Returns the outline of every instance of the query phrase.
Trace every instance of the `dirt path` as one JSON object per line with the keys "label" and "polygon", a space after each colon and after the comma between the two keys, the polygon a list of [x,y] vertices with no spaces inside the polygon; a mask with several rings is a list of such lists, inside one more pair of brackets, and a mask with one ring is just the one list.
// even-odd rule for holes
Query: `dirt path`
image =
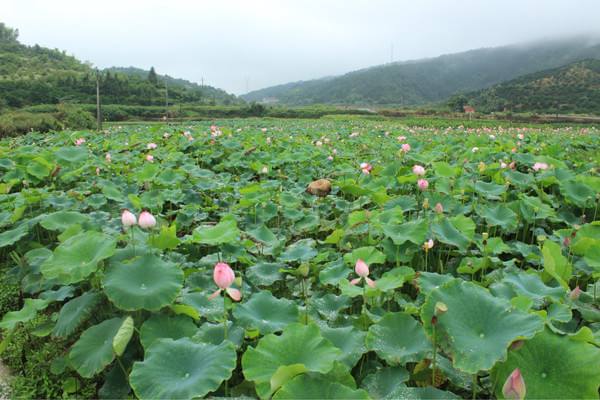
{"label": "dirt path", "polygon": [[11,397],[9,397],[8,388],[8,380],[10,377],[10,373],[7,367],[0,361],[0,400],[7,400]]}

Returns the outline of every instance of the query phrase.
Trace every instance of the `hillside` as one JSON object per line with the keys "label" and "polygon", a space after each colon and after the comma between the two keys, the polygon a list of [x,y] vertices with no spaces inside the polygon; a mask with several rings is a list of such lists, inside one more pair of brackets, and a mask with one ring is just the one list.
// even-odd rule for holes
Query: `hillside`
{"label": "hillside", "polygon": [[600,114],[600,60],[590,59],[554,69],[526,75],[510,81],[499,84],[483,90],[466,94],[468,101],[478,109],[485,112],[508,110],[516,112],[572,112]]}
{"label": "hillside", "polygon": [[[55,104],[60,102],[73,103],[95,103],[96,85],[96,72],[89,63],[84,63],[62,51],[36,46],[25,46],[18,41],[18,32],[0,23],[0,109],[12,109],[41,104]],[[130,73],[129,69],[121,69],[117,72],[109,70],[100,71],[102,100],[104,104],[141,105],[165,105],[164,80],[167,79],[170,103],[194,103],[229,104],[238,101],[236,97],[225,92],[208,86],[202,87],[187,81],[159,75],[153,80],[148,79],[148,71],[135,69],[136,73]]]}
{"label": "hillside", "polygon": [[416,105],[441,101],[458,92],[466,92],[480,89],[527,74],[543,70],[559,67],[572,62],[589,58],[600,58],[600,39],[594,40],[582,37],[474,50],[427,59],[387,64],[356,71],[337,77],[300,82],[271,87],[251,92],[242,96],[247,101],[261,101],[265,99],[286,104],[306,104],[319,103],[342,104],[381,104]]}

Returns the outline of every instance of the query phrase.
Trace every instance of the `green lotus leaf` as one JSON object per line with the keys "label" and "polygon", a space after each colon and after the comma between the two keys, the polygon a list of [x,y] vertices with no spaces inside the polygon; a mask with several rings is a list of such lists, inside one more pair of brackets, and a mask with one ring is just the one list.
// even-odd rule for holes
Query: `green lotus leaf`
{"label": "green lotus leaf", "polygon": [[456,247],[463,252],[467,250],[474,237],[475,227],[475,223],[470,218],[461,216],[450,218],[445,218],[432,224],[432,230],[434,234],[439,241]]}
{"label": "green lotus leaf", "polygon": [[25,236],[29,233],[29,224],[24,223],[15,228],[11,230],[0,233],[0,248],[12,245]]}
{"label": "green lotus leaf", "polygon": [[30,321],[36,317],[38,311],[45,309],[48,305],[49,301],[41,299],[35,299],[29,298],[24,300],[23,306],[20,310],[7,312],[3,317],[0,323],[0,329],[11,330],[19,323],[22,323]]}
{"label": "green lotus leaf", "polygon": [[369,399],[367,392],[361,389],[353,389],[340,383],[333,381],[322,375],[316,375],[301,374],[286,382],[273,396],[273,400],[282,399]]}
{"label": "green lotus leaf", "polygon": [[[207,322],[198,327],[196,334],[192,337],[192,341],[210,343],[217,345],[222,343],[225,339],[225,331],[223,323],[211,323]],[[227,323],[227,340],[233,343],[234,345],[239,346],[243,343],[245,332],[244,328],[239,325],[229,321]]]}
{"label": "green lotus leaf", "polygon": [[62,147],[53,153],[58,160],[64,161],[70,163],[79,163],[87,160],[89,153],[86,147],[80,147],[71,146],[67,147]]}
{"label": "green lotus leaf", "polygon": [[224,307],[224,296],[218,296],[209,300],[207,294],[198,292],[193,293],[185,293],[182,297],[181,303],[192,307],[204,318],[212,322],[218,322],[222,320]]}
{"label": "green lotus leaf", "polygon": [[183,282],[183,273],[179,267],[172,263],[164,261],[160,258],[151,254],[146,254],[128,263],[120,262],[112,262],[104,275],[103,284],[104,290],[108,298],[119,308],[129,311],[144,309],[152,311],[157,311],[173,302],[181,290]]}
{"label": "green lotus leaf", "polygon": [[317,250],[313,247],[315,247],[316,243],[313,239],[301,239],[288,246],[280,256],[278,261],[285,262],[305,262],[310,260],[317,255]]}
{"label": "green lotus leaf", "polygon": [[416,219],[400,224],[392,224],[384,225],[383,228],[384,233],[397,245],[401,245],[408,241],[418,245],[420,245],[426,240],[428,231],[428,224],[426,220],[422,219]]}
{"label": "green lotus leaf", "polygon": [[371,351],[375,351],[379,357],[385,360],[388,364],[395,365],[402,365],[408,362],[417,362],[427,357],[432,352],[432,347],[420,323],[407,313],[387,313],[375,324],[370,326],[365,342],[367,347]]}
{"label": "green lotus leaf", "polygon": [[50,172],[52,172],[54,165],[47,160],[42,157],[36,157],[28,162],[26,169],[27,173],[41,180],[49,176]]}
{"label": "green lotus leaf", "polygon": [[73,333],[82,323],[90,317],[97,304],[100,302],[101,298],[97,292],[87,292],[73,299],[64,304],[59,313],[57,322],[52,332],[54,336],[61,337],[66,337]]}
{"label": "green lotus leaf", "polygon": [[[537,273],[517,272],[519,273],[507,273],[500,283],[504,283],[511,287],[516,294],[528,297],[533,301],[536,307],[540,307],[547,299],[557,301],[564,297],[566,290],[560,287],[552,287],[545,285]],[[491,287],[492,293],[496,293],[497,284],[493,284]]]}
{"label": "green lotus leaf", "polygon": [[82,377],[89,378],[93,376],[101,371],[114,360],[115,354],[113,348],[113,341],[125,320],[122,318],[113,318],[91,327],[84,331],[79,339],[72,347],[69,356],[71,363],[76,370]]}
{"label": "green lotus leaf", "polygon": [[505,177],[510,183],[515,185],[521,188],[530,188],[534,183],[534,178],[532,175],[513,170],[503,172]]}
{"label": "green lotus leaf", "polygon": [[508,207],[502,204],[497,204],[495,205],[478,207],[478,214],[483,217],[489,226],[498,226],[506,231],[511,232],[517,228],[518,219],[517,218],[517,214]]}
{"label": "green lotus leaf", "polygon": [[62,232],[68,228],[73,225],[81,225],[91,220],[88,215],[82,214],[78,212],[70,211],[60,211],[48,215],[41,220],[40,223],[41,226],[48,230],[54,230]]}
{"label": "green lotus leaf", "polygon": [[561,182],[560,187],[561,192],[565,198],[574,204],[582,208],[588,207],[592,204],[596,197],[595,191],[589,186],[584,183],[569,181]]}
{"label": "green lotus leaf", "polygon": [[473,374],[481,370],[489,370],[497,361],[505,359],[508,346],[515,340],[531,338],[543,328],[543,321],[539,316],[514,309],[507,300],[494,297],[485,289],[472,283],[455,279],[438,288],[431,291],[424,304],[421,311],[421,317],[426,332],[432,338],[433,332],[431,321],[434,314],[435,303],[442,302],[447,306],[448,310],[437,318],[436,330],[437,342],[444,352],[452,356],[454,367],[462,371]]}
{"label": "green lotus leaf", "polygon": [[121,326],[114,337],[112,343],[113,349],[116,356],[122,356],[134,332],[134,322],[132,316],[126,317]]}
{"label": "green lotus leaf", "polygon": [[41,266],[41,272],[48,279],[55,279],[64,284],[69,284],[78,282],[84,279],[97,270],[99,262],[110,257],[115,253],[116,247],[116,239],[108,235],[98,232],[92,231],[88,231],[79,234],[68,239],[57,247],[54,251],[51,257],[46,260]]}
{"label": "green lotus leaf", "polygon": [[201,226],[195,229],[192,236],[192,242],[197,243],[215,246],[220,244],[233,242],[237,240],[240,233],[235,220],[233,217],[226,217],[214,226]]}
{"label": "green lotus leaf", "polygon": [[177,237],[176,232],[176,225],[172,224],[170,227],[165,225],[160,228],[160,232],[156,235],[150,236],[150,244],[155,247],[162,250],[171,249],[175,249],[179,245],[180,241]]}
{"label": "green lotus leaf", "polygon": [[546,329],[538,334],[532,339],[525,341],[523,345],[509,352],[507,360],[496,365],[492,371],[492,381],[494,385],[494,392],[498,398],[504,398],[502,394],[502,387],[506,379],[515,369],[519,368],[525,382],[527,399],[587,399],[598,398],[598,391],[600,384],[600,349],[590,344],[574,340],[568,336],[559,336]]}
{"label": "green lotus leaf", "polygon": [[185,337],[192,337],[198,330],[198,328],[191,318],[181,315],[169,316],[162,314],[155,314],[144,322],[140,330],[140,340],[144,349],[148,349],[156,340],[163,338],[169,338],[175,340]]}
{"label": "green lotus leaf", "polygon": [[332,293],[328,293],[323,296],[311,299],[310,304],[321,316],[328,320],[334,320],[337,318],[341,311],[351,306],[351,299],[345,295],[338,296]]}
{"label": "green lotus leaf", "polygon": [[376,264],[384,264],[386,259],[385,255],[374,247],[370,246],[358,248],[349,253],[344,255],[344,261],[349,265],[354,266],[358,259],[362,259],[366,263],[369,265]]}
{"label": "green lotus leaf", "polygon": [[400,400],[438,400],[461,399],[461,397],[451,392],[442,390],[432,387],[408,387],[403,384],[400,384],[391,392],[385,397],[389,399]]}
{"label": "green lotus leaf", "polygon": [[145,353],[144,362],[135,362],[129,377],[131,385],[137,397],[141,399],[190,399],[204,396],[218,388],[224,380],[228,379],[235,368],[237,356],[233,344],[227,342],[217,345],[206,343],[194,343],[191,339],[183,338],[176,340],[167,338],[157,340]]}
{"label": "green lotus leaf", "polygon": [[552,277],[562,286],[566,289],[569,289],[568,282],[571,277],[572,271],[572,267],[565,256],[563,256],[561,246],[549,240],[546,240],[543,245],[542,250],[544,268],[544,272],[548,274]]}
{"label": "green lotus leaf", "polygon": [[480,181],[475,181],[474,188],[476,192],[488,199],[499,199],[502,194],[506,191],[506,186],[502,185]]}
{"label": "green lotus leaf", "polygon": [[365,344],[366,333],[351,326],[345,327],[333,328],[326,326],[322,326],[321,329],[322,336],[332,342],[335,346],[341,350],[343,355],[340,359],[341,362],[345,364],[350,368],[354,367],[363,354],[367,351]]}
{"label": "green lotus leaf", "polygon": [[412,268],[406,267],[397,267],[399,268],[394,268],[384,273],[380,278],[376,280],[376,286],[378,290],[384,291],[388,291],[402,287],[405,283],[411,281],[415,276],[415,272]]}
{"label": "green lotus leaf", "polygon": [[245,275],[247,279],[255,285],[260,286],[270,286],[275,282],[279,280],[283,279],[283,275],[279,270],[285,268],[285,264],[280,263],[258,262],[247,269]]}
{"label": "green lotus leaf", "polygon": [[419,293],[426,296],[433,290],[441,286],[454,279],[451,275],[434,273],[428,272],[420,272],[417,281],[418,283]]}
{"label": "green lotus leaf", "polygon": [[329,341],[321,336],[319,329],[316,325],[291,324],[286,327],[281,335],[270,334],[263,337],[255,348],[249,347],[242,357],[242,364],[244,376],[255,383],[257,394],[262,398],[267,398],[272,394],[271,379],[280,367],[302,364],[307,371],[326,373],[332,369],[335,361],[342,357],[342,352]]}
{"label": "green lotus leaf", "polygon": [[351,271],[348,268],[346,264],[342,258],[340,258],[326,265],[326,267],[320,271],[319,275],[319,279],[322,285],[337,285],[341,281],[346,278]]}
{"label": "green lotus leaf", "polygon": [[268,291],[262,291],[252,295],[249,300],[239,305],[234,309],[233,314],[236,320],[243,326],[247,328],[257,328],[261,334],[266,334],[281,331],[289,324],[297,322],[299,317],[298,308],[295,302],[283,298],[279,299],[275,297]]}
{"label": "green lotus leaf", "polygon": [[410,378],[410,373],[403,367],[387,367],[379,369],[372,373],[366,376],[362,382],[362,386],[369,394],[374,399],[387,399],[392,400],[396,398],[395,395],[399,389],[405,387],[404,383]]}

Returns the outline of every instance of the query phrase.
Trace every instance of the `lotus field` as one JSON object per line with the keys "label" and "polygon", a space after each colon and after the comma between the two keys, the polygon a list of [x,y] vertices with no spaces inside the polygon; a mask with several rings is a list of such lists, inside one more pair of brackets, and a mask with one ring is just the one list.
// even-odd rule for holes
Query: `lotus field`
{"label": "lotus field", "polygon": [[203,397],[245,397],[266,399],[597,398],[600,381],[600,169],[600,131],[594,128],[408,127],[397,121],[327,118],[319,120],[227,120],[181,125],[115,126],[104,132],[61,132],[2,140],[0,150],[0,262],[20,285],[21,306],[1,316],[2,349],[9,345],[13,334],[26,325],[36,337],[67,343],[61,357],[48,361],[56,373],[71,371],[76,382],[95,381],[99,398],[184,399]]}

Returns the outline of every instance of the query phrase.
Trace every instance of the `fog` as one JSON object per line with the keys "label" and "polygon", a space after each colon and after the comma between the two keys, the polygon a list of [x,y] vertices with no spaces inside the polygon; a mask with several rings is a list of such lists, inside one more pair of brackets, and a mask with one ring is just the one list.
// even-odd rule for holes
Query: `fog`
{"label": "fog", "polygon": [[599,30],[600,0],[424,0],[414,1],[392,0],[240,0],[233,1],[151,0],[106,0],[100,1],[64,0],[0,0],[0,21],[20,30],[20,40],[27,45],[37,44],[60,49],[102,68],[112,66],[134,66],[147,69],[154,65],[158,73],[205,83],[238,94],[272,85],[333,75],[388,62],[429,57],[477,48],[495,46],[547,38],[595,33]]}

